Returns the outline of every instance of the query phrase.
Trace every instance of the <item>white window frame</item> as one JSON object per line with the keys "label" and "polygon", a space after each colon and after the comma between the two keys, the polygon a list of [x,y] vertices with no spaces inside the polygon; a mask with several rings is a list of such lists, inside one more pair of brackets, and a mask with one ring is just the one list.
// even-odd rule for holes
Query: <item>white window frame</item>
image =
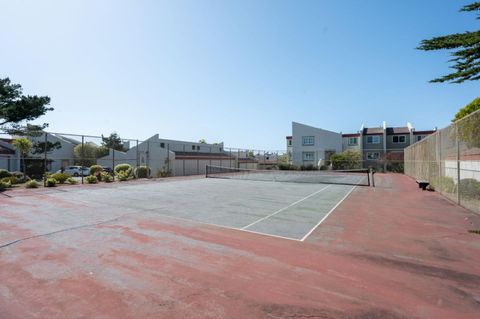
{"label": "white window frame", "polygon": [[[393,135],[392,138],[392,142],[396,144],[405,144],[406,142],[406,135]],[[395,137],[398,137],[398,141],[396,143],[394,140]],[[403,142],[399,140],[403,137]]]}
{"label": "white window frame", "polygon": [[[305,161],[315,161],[315,156],[314,152],[302,152],[302,160]],[[311,155],[311,159],[310,159],[306,157],[310,157],[306,155]]]}
{"label": "white window frame", "polygon": [[367,160],[378,160],[380,157],[380,153],[378,152],[366,152],[366,156]]}
{"label": "white window frame", "polygon": [[[380,136],[378,135],[367,135],[367,144],[380,144]],[[377,139],[377,142],[374,141],[374,139]],[[369,141],[369,138],[371,138],[371,141]]]}
{"label": "white window frame", "polygon": [[[348,140],[348,145],[357,145],[358,143],[358,137],[349,137]],[[354,140],[354,141],[352,144],[352,140]]]}
{"label": "white window frame", "polygon": [[313,146],[315,143],[315,137],[313,136],[302,136],[302,145],[305,146]]}

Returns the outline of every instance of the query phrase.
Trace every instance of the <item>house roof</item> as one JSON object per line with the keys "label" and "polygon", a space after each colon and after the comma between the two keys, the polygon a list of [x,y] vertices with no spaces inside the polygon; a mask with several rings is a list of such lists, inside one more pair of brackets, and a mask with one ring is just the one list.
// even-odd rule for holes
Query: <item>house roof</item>
{"label": "house roof", "polygon": [[363,135],[376,135],[383,134],[383,129],[382,127],[379,127],[375,128],[364,128],[363,131]]}
{"label": "house roof", "polygon": [[220,153],[200,152],[189,152],[177,151],[173,151],[175,154],[175,158],[178,159],[227,159],[234,158],[225,153]]}
{"label": "house roof", "polygon": [[286,136],[286,139],[292,139],[292,136]]}
{"label": "house roof", "polygon": [[358,133],[350,133],[346,134],[342,134],[342,137],[358,137],[361,135]]}
{"label": "house roof", "polygon": [[416,135],[425,135],[432,134],[436,132],[435,130],[426,130],[422,131],[414,131],[413,134]]}
{"label": "house roof", "polygon": [[398,134],[409,134],[410,132],[409,128],[407,127],[387,127],[386,129],[386,133],[387,135]]}

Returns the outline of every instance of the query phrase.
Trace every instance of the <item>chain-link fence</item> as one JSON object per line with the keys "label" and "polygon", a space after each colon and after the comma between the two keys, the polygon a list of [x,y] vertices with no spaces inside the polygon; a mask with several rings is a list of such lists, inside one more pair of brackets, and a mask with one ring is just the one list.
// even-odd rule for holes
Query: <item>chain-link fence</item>
{"label": "chain-link fence", "polygon": [[480,110],[479,110],[418,142],[405,149],[405,174],[414,178],[428,181],[433,188],[448,198],[473,211],[480,212]]}
{"label": "chain-link fence", "polygon": [[[84,183],[84,178],[92,173],[90,168],[95,165],[99,165],[102,171],[111,174],[113,181],[119,175],[114,173],[120,164],[127,164],[132,168],[129,172],[130,178],[138,178],[137,170],[141,167],[148,169],[145,177],[159,177],[197,175],[205,174],[206,165],[210,165],[237,168],[262,169],[278,169],[280,164],[288,164],[288,157],[286,151],[273,151],[238,148],[225,148],[222,143],[187,142],[162,139],[155,135],[146,140],[130,139],[122,139],[117,136],[98,136],[45,132],[30,132],[5,133],[0,131],[0,169],[12,172],[24,173],[31,178],[41,180],[54,173],[59,172],[65,173]],[[16,147],[14,141],[24,138],[30,141],[30,146],[23,151]]]}

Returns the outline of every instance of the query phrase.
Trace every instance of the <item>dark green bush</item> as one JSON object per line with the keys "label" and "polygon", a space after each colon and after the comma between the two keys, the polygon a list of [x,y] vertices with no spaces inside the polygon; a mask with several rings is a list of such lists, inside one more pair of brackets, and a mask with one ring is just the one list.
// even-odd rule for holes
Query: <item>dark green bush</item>
{"label": "dark green bush", "polygon": [[433,181],[432,185],[434,189],[434,190],[439,191],[450,193],[454,193],[455,189],[455,183],[453,179],[453,178],[446,176],[440,176],[442,177],[437,177],[435,181]]}
{"label": "dark green bush", "polygon": [[332,164],[332,168],[335,170],[342,169],[353,169],[360,168],[361,166],[361,156],[360,152],[356,151],[352,151],[348,150],[341,153],[336,153],[331,155],[330,160]]}
{"label": "dark green bush", "polygon": [[477,180],[472,178],[468,178],[466,179],[461,179],[458,186],[458,189],[460,193],[461,197],[473,199],[480,199],[480,181]]}
{"label": "dark green bush", "polygon": [[9,181],[5,182],[4,181],[0,181],[0,191],[2,191],[6,190],[6,189],[11,187],[11,185]]}
{"label": "dark green bush", "polygon": [[88,175],[90,176],[86,176],[85,179],[88,184],[96,184],[98,181],[97,177],[93,175]]}
{"label": "dark green bush", "polygon": [[278,169],[281,170],[296,170],[298,169],[295,165],[286,163],[282,163],[278,165]]}
{"label": "dark green bush", "polygon": [[318,168],[312,164],[307,164],[309,165],[302,165],[300,166],[300,170],[304,171],[308,171],[317,170]]}
{"label": "dark green bush", "polygon": [[47,178],[46,182],[46,186],[48,187],[52,187],[56,186],[57,182],[57,180],[53,178],[49,177],[51,178]]}
{"label": "dark green bush", "polygon": [[0,179],[4,179],[3,178],[12,176],[12,175],[8,170],[4,169],[0,169]]}
{"label": "dark green bush", "polygon": [[48,177],[53,178],[60,184],[64,184],[67,179],[71,177],[69,174],[63,173],[55,173],[53,174]]}
{"label": "dark green bush", "polygon": [[148,178],[150,175],[151,170],[150,169],[148,166],[139,166],[135,171],[135,176],[138,178]]}
{"label": "dark green bush", "polygon": [[131,170],[132,168],[130,164],[119,164],[115,166],[114,171],[115,173],[119,173],[121,171],[126,172],[124,171]]}

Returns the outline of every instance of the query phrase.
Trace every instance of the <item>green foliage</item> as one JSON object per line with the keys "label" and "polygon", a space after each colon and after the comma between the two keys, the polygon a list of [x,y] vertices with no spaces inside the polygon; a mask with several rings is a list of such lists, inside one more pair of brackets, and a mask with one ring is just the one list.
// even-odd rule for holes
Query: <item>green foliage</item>
{"label": "green foliage", "polygon": [[12,176],[12,175],[8,170],[4,169],[0,169],[0,179],[3,178]]}
{"label": "green foliage", "polygon": [[140,166],[135,170],[135,174],[137,178],[148,178],[150,175],[151,170],[150,169],[148,166]]}
{"label": "green foliage", "polygon": [[172,174],[171,170],[163,169],[157,171],[156,177],[160,177],[163,178],[172,176]]}
{"label": "green foliage", "polygon": [[114,171],[116,176],[117,176],[120,181],[124,181],[131,177],[133,171],[131,165],[127,164],[119,164],[115,166]]}
{"label": "green foliage", "polygon": [[67,179],[71,177],[69,174],[63,173],[55,173],[51,175],[50,174],[50,178],[54,178],[59,184],[64,184]]}
{"label": "green foliage", "polygon": [[[420,45],[418,49],[427,51],[434,50],[456,50],[451,53],[452,59],[449,61],[454,63],[454,65],[450,67],[456,70],[452,73],[432,80],[429,82],[442,82],[461,83],[465,81],[471,81],[480,79],[480,29],[478,31],[459,33],[443,36],[421,41]],[[474,2],[474,3],[464,6],[460,11],[480,11],[480,2]]]}
{"label": "green foliage", "polygon": [[102,136],[102,146],[107,150],[107,154],[105,155],[108,155],[108,149],[112,149],[123,152],[127,150],[126,149],[120,137],[117,133],[113,132],[107,137]]}
{"label": "green foliage", "polygon": [[101,172],[100,176],[102,181],[103,181],[107,183],[113,182],[113,178],[109,173],[105,172]]}
{"label": "green foliage", "polygon": [[461,197],[472,199],[480,199],[480,181],[477,180],[472,178],[468,178],[466,179],[461,179],[458,186],[458,189],[461,195]]}
{"label": "green foliage", "polygon": [[281,170],[296,170],[299,168],[295,166],[296,165],[285,163],[281,163],[278,165],[278,169]]}
{"label": "green foliage", "polygon": [[25,157],[27,156],[29,151],[32,147],[32,142],[26,138],[16,138],[12,143],[13,146],[18,150],[19,150],[22,156]]}
{"label": "green foliage", "polygon": [[438,177],[435,181],[432,181],[433,187],[436,191],[439,191],[449,193],[453,193],[455,190],[455,182],[452,177],[444,176],[440,176],[442,177]]}
{"label": "green foliage", "polygon": [[49,177],[51,178],[47,178],[46,182],[46,186],[49,187],[55,187],[57,183],[57,180],[53,178]]}
{"label": "green foliage", "polygon": [[0,181],[0,191],[2,191],[6,190],[6,189],[11,187],[11,185],[9,181],[5,182],[4,181]]}
{"label": "green foliage", "polygon": [[118,171],[120,172],[116,173],[117,179],[120,181],[124,181],[128,180],[129,176],[130,175],[126,172],[128,171]]}
{"label": "green foliage", "polygon": [[459,110],[456,114],[454,119],[452,119],[452,122],[454,122],[463,118],[469,114],[470,114],[480,109],[480,97],[477,97],[471,102]]}
{"label": "green foliage", "polygon": [[90,176],[86,176],[85,179],[88,184],[96,184],[98,181],[97,177],[92,175],[88,175]]}
{"label": "green foliage", "polygon": [[201,139],[197,142],[201,144],[206,144],[206,140],[205,139]]}
{"label": "green foliage", "polygon": [[[7,124],[14,128],[18,128],[20,122],[34,120],[43,115],[47,112],[53,110],[53,108],[46,107],[50,102],[49,96],[23,95],[21,84],[12,84],[9,78],[5,78],[0,80],[0,127]],[[46,127],[45,123],[42,127]]]}
{"label": "green foliage", "polygon": [[471,148],[480,147],[480,111],[477,111],[463,118],[455,124],[457,127],[458,140],[464,142],[467,148]]}
{"label": "green foliage", "polygon": [[73,151],[74,153],[75,163],[76,161],[77,165],[85,166],[89,167],[96,164],[97,154],[98,156],[99,147],[93,143],[88,142],[86,143],[75,146]]}
{"label": "green foliage", "polygon": [[72,185],[78,184],[78,182],[75,178],[71,177],[70,177],[66,180],[67,182],[68,183]]}
{"label": "green foliage", "polygon": [[339,169],[352,169],[361,168],[361,156],[360,152],[348,150],[341,153],[337,153],[333,154],[330,158],[331,163],[334,170]]}
{"label": "green foliage", "polygon": [[33,188],[37,188],[39,187],[39,183],[35,180],[32,180],[28,181],[25,185],[25,187],[30,189]]}
{"label": "green foliage", "polygon": [[101,174],[101,173],[103,170],[102,166],[98,165],[92,165],[90,168],[90,175],[98,176],[96,177],[98,178]]}
{"label": "green foliage", "polygon": [[12,175],[12,176],[2,178],[1,181],[10,183],[12,185],[17,184],[21,182],[22,181],[16,178],[16,177]]}
{"label": "green foliage", "polygon": [[308,164],[306,165],[302,165],[300,166],[300,170],[305,171],[309,171],[318,170],[317,166],[315,166],[312,164]]}

